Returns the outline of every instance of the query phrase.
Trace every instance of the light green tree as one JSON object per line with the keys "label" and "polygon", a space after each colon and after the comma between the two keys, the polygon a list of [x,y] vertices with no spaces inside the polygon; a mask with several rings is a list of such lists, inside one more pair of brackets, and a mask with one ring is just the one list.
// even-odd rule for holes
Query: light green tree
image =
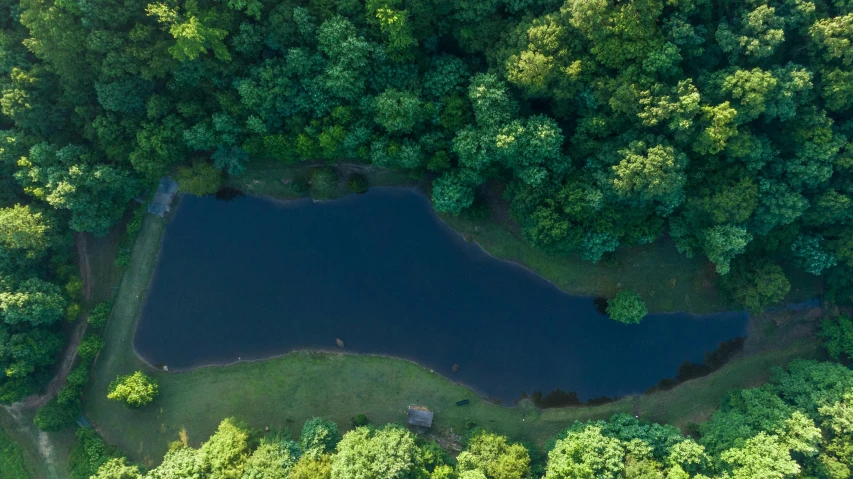
{"label": "light green tree", "polygon": [[159,392],[159,388],[157,382],[145,374],[141,371],[137,371],[132,374],[118,377],[110,383],[107,397],[110,399],[120,401],[133,408],[143,407],[155,400]]}

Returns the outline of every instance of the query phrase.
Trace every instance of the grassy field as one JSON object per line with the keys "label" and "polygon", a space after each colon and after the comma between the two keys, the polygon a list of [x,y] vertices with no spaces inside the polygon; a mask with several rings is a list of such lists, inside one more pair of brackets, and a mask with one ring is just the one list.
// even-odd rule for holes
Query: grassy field
{"label": "grassy field", "polygon": [[[616,412],[641,412],[643,418],[670,422],[683,426],[707,418],[727,389],[755,385],[766,379],[770,366],[781,365],[796,357],[814,357],[819,353],[811,337],[735,360],[713,375],[684,383],[671,391],[622,400],[602,406],[539,410],[529,407],[500,407],[484,401],[467,388],[408,361],[384,357],[302,352],[260,362],[244,362],[222,367],[207,367],[180,373],[167,373],[147,367],[132,351],[134,325],[152,272],[167,221],[148,215],[133,250],[132,263],[121,284],[106,335],[106,346],[99,356],[84,398],[85,411],[105,439],[126,451],[131,458],[148,465],[156,464],[182,429],[196,446],[211,434],[220,420],[233,415],[260,429],[266,426],[298,430],[304,420],[315,415],[333,419],[345,428],[348,417],[364,412],[375,423],[403,421],[409,404],[421,404],[436,411],[435,429],[438,434],[463,431],[469,421],[517,439],[528,439],[540,444],[574,421],[607,417]],[[105,399],[107,384],[118,375],[138,369],[144,369],[160,382],[160,397],[152,406],[132,411]],[[458,408],[453,403],[466,397],[471,404]]]}
{"label": "grassy field", "polygon": [[32,468],[32,459],[28,458],[22,445],[23,443],[17,441],[10,437],[10,431],[7,432],[7,426],[6,421],[0,419],[0,478],[19,479],[31,479],[36,477],[35,471]]}

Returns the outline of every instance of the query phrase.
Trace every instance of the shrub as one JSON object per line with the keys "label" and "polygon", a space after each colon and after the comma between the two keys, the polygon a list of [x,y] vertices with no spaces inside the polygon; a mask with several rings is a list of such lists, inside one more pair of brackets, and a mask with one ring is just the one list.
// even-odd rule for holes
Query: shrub
{"label": "shrub", "polygon": [[315,417],[305,422],[300,436],[300,445],[304,453],[312,457],[317,457],[325,453],[330,453],[334,451],[335,447],[340,439],[340,435],[337,425],[331,421],[325,421],[321,418]]}
{"label": "shrub", "polygon": [[76,320],[79,315],[81,310],[80,306],[76,303],[73,303],[66,307],[65,312],[65,317],[68,322],[72,322]]}
{"label": "shrub", "polygon": [[127,236],[131,238],[135,238],[137,234],[141,229],[145,216],[147,213],[147,207],[144,205],[140,205],[134,210],[132,218],[128,222],[126,226],[126,230]]}
{"label": "shrub", "polygon": [[357,173],[350,176],[348,180],[347,185],[350,191],[354,193],[362,193],[367,192],[370,186],[368,179],[362,174]]}
{"label": "shrub", "polygon": [[824,319],[821,325],[820,336],[823,341],[823,345],[831,357],[836,360],[840,360],[843,355],[849,358],[853,358],[853,322],[848,315],[843,314],[838,317]]}
{"label": "shrub", "polygon": [[357,414],[357,415],[349,419],[349,423],[352,428],[358,428],[356,427],[366,426],[368,423],[367,415],[363,414]]}
{"label": "shrub", "polygon": [[58,431],[73,425],[82,412],[80,403],[76,396],[71,400],[60,402],[58,398],[52,399],[37,411],[34,422],[41,431],[52,432]]}
{"label": "shrub", "polygon": [[222,174],[218,169],[209,163],[200,160],[195,162],[189,167],[179,167],[176,177],[180,187],[181,191],[198,196],[203,196],[215,193],[222,187]]}
{"label": "shrub", "polygon": [[106,444],[97,434],[93,429],[87,428],[81,428],[76,431],[77,440],[69,455],[70,479],[88,479],[97,473],[101,465],[105,463],[110,459],[119,456],[118,451],[113,447]]}
{"label": "shrub", "polygon": [[317,192],[323,194],[329,194],[333,193],[337,190],[339,178],[337,170],[331,167],[321,167],[313,170],[312,173],[312,189]]}
{"label": "shrub", "polygon": [[82,297],[82,290],[83,284],[82,279],[75,275],[71,277],[65,286],[66,291],[69,297],[73,301],[79,301]]}
{"label": "shrub", "polygon": [[331,458],[328,454],[323,456],[315,457],[304,456],[298,461],[290,472],[289,479],[330,479],[331,475]]}
{"label": "shrub", "polygon": [[120,376],[110,384],[109,391],[107,395],[108,399],[121,401],[130,407],[137,408],[149,404],[157,397],[159,390],[157,382],[145,374],[141,370],[130,375]]}
{"label": "shrub", "polygon": [[69,374],[66,381],[66,384],[75,387],[81,387],[85,385],[88,381],[89,377],[89,368],[85,363],[81,363],[81,364],[74,368]]}
{"label": "shrub", "polygon": [[614,298],[608,301],[608,305],[606,311],[611,319],[627,324],[636,324],[640,322],[647,313],[647,309],[640,295],[633,291],[623,290],[618,292]]}
{"label": "shrub", "polygon": [[294,179],[291,185],[291,192],[296,195],[300,196],[304,196],[308,191],[309,187],[308,183],[304,180],[300,179]]}
{"label": "shrub", "polygon": [[77,348],[77,353],[83,361],[87,361],[93,359],[104,346],[104,342],[102,338],[96,335],[91,334],[87,334],[81,341]]}
{"label": "shrub", "polygon": [[66,384],[60,388],[57,394],[56,398],[59,403],[66,404],[70,403],[79,398],[81,392],[80,388],[74,386],[70,384]]}
{"label": "shrub", "polygon": [[112,304],[109,302],[105,301],[96,305],[89,314],[87,321],[89,325],[95,328],[100,328],[106,326],[111,312]]}
{"label": "shrub", "polygon": [[722,287],[737,304],[746,308],[750,313],[755,314],[762,312],[764,308],[783,299],[790,289],[790,284],[781,267],[770,260],[760,259],[756,260],[736,260],[728,274],[722,277]]}

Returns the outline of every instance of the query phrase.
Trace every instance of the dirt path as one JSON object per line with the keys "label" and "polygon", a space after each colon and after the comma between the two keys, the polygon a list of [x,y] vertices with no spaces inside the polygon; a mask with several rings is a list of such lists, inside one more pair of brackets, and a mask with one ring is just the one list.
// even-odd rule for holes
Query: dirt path
{"label": "dirt path", "polygon": [[65,384],[67,377],[71,370],[76,356],[76,350],[85,332],[87,324],[85,317],[79,318],[71,337],[67,342],[67,346],[56,374],[50,381],[42,394],[29,396],[12,406],[19,406],[26,409],[32,409],[39,408],[45,404],[54,397],[61,387]]}
{"label": "dirt path", "polygon": [[82,233],[75,233],[75,244],[78,256],[78,263],[83,284],[82,293],[84,300],[89,301],[91,300],[92,292],[91,294],[92,286],[91,268],[89,259],[87,239],[87,235]]}
{"label": "dirt path", "polygon": [[[28,418],[26,412],[33,412],[44,405],[56,395],[60,388],[64,385],[76,358],[76,350],[86,330],[87,324],[87,315],[81,315],[78,319],[70,338],[66,341],[66,345],[56,373],[42,393],[26,397],[18,402],[3,408],[14,420],[22,434],[31,440],[35,449],[41,454],[49,478],[60,478],[57,470],[55,452],[50,435],[37,429]],[[78,233],[75,236],[75,245],[78,256],[78,264],[83,285],[82,291],[83,299],[88,302],[91,298],[92,284],[91,269],[86,235]]]}

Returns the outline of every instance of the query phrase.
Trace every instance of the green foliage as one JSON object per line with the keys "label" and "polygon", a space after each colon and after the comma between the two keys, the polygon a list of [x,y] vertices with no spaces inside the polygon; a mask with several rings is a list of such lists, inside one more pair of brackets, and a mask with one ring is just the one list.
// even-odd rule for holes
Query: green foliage
{"label": "green foliage", "polygon": [[[786,370],[775,369],[771,381],[760,388],[732,390],[708,422],[699,425],[700,439],[685,437],[677,427],[642,421],[628,414],[615,414],[607,420],[576,422],[546,444],[547,459],[533,454],[523,445],[510,442],[506,437],[479,429],[470,430],[455,461],[433,441],[423,441],[401,426],[359,427],[346,433],[337,445],[326,440],[334,424],[315,417],[306,423],[300,442],[309,448],[300,456],[300,446],[276,432],[254,441],[245,426],[233,419],[225,419],[212,437],[197,450],[176,441],[159,466],[148,472],[146,479],[171,479],[204,477],[248,479],[260,478],[317,479],[347,478],[476,479],[527,479],[538,476],[547,479],[735,479],[815,477],[833,479],[849,476],[851,466],[850,441],[853,437],[853,370],[834,363],[794,360]],[[95,469],[115,455],[89,446]],[[126,471],[133,479],[136,470],[125,461],[115,460],[104,470]],[[97,445],[95,433],[77,433],[82,438],[91,434],[88,444]],[[72,464],[79,454],[72,452]]]}
{"label": "green foliage", "polygon": [[31,207],[27,206],[16,205],[10,208],[0,208],[0,244],[6,250],[19,251],[28,258],[38,258],[44,254],[49,246],[49,240],[48,231],[50,227],[42,213],[34,211]]}
{"label": "green foliage", "polygon": [[92,428],[79,428],[76,432],[76,442],[69,455],[70,479],[89,479],[96,474],[101,466],[112,458],[120,457],[118,453],[115,449],[104,442]]}
{"label": "green foliage", "polygon": [[2,430],[0,430],[0,477],[4,477],[26,479],[32,478],[30,469],[26,465],[24,453],[20,445],[18,444]]}
{"label": "green foliage", "polygon": [[340,436],[337,425],[331,421],[325,421],[321,418],[315,417],[306,421],[303,426],[300,436],[300,447],[305,455],[313,457],[317,457],[332,452],[340,439]]}
{"label": "green foliage", "polygon": [[350,418],[349,421],[350,427],[355,428],[365,426],[369,423],[368,419],[366,415],[361,413]]}
{"label": "green foliage", "polygon": [[92,334],[86,334],[80,342],[77,348],[77,353],[84,362],[95,358],[104,345],[104,341],[100,336]]}
{"label": "green foliage", "polygon": [[68,145],[61,148],[45,143],[40,143],[32,148],[28,157],[22,157],[18,164],[23,168],[16,174],[16,178],[24,185],[26,191],[57,209],[70,211],[71,215],[70,225],[73,230],[84,232],[90,232],[100,235],[106,234],[110,226],[120,218],[128,201],[139,192],[139,184],[129,171],[97,162],[86,148],[74,145]]}
{"label": "green foliage", "polygon": [[347,186],[349,190],[355,193],[362,193],[367,192],[370,187],[369,181],[363,174],[355,173],[348,178],[347,182]]}
{"label": "green foliage", "polygon": [[342,479],[356,477],[367,479],[413,479],[425,473],[419,463],[419,450],[416,444],[414,434],[398,426],[390,425],[377,429],[360,427],[345,434],[338,445],[336,454],[332,458],[331,479]]}
{"label": "green foliage", "polygon": [[82,413],[82,408],[78,398],[74,397],[73,399],[65,401],[61,401],[57,398],[52,399],[43,406],[39,408],[33,421],[41,431],[52,432],[58,431],[74,425],[76,420]]}
{"label": "green foliage", "polygon": [[215,167],[226,172],[230,175],[239,175],[243,173],[245,169],[245,162],[248,161],[248,153],[240,147],[228,147],[218,146],[212,157]]}
{"label": "green foliage", "polygon": [[339,178],[337,170],[331,167],[319,167],[321,168],[316,168],[311,171],[311,186],[313,190],[323,195],[329,195],[334,193],[338,190]]}
{"label": "green foliage", "polygon": [[627,290],[620,290],[612,299],[608,300],[606,311],[611,319],[627,324],[638,324],[648,312],[644,302],[639,294],[633,291]]}
{"label": "green foliage", "polygon": [[[358,160],[432,179],[431,195],[436,210],[457,215],[468,209],[483,184],[501,188],[526,241],[549,254],[598,261],[621,246],[644,244],[668,234],[685,255],[706,255],[721,276],[731,276],[742,262],[755,266],[766,258],[826,277],[827,294],[844,302],[851,297],[841,229],[849,227],[853,90],[853,22],[848,1],[724,2],[485,0],[459,3],[387,0],[278,3],[255,0],[181,0],[130,5],[22,0],[9,5],[0,42],[0,108],[6,121],[0,141],[0,224],[14,228],[0,231],[0,264],[36,269],[41,280],[52,278],[46,258],[69,249],[54,242],[66,229],[105,235],[126,211],[127,203],[165,173],[175,173],[185,191],[206,195],[222,180],[214,169],[240,175],[252,155],[287,161]],[[740,278],[725,281],[748,286],[735,299],[754,309],[778,296],[785,282],[767,268],[759,268],[770,288],[759,288],[756,272],[737,271]],[[211,157],[213,165],[188,161],[194,151]],[[122,248],[117,264],[127,265],[130,248]],[[305,186],[294,181],[293,193],[302,196]]]}
{"label": "green foliage", "polygon": [[307,194],[309,189],[309,185],[306,180],[298,179],[294,179],[291,184],[291,192],[295,195],[299,196],[303,196]]}
{"label": "green foliage", "polygon": [[157,382],[140,371],[138,371],[130,375],[120,376],[110,384],[107,396],[110,399],[120,401],[132,408],[136,408],[144,406],[155,400],[158,394],[159,390]]}
{"label": "green foliage", "polygon": [[325,455],[319,457],[303,456],[290,471],[289,479],[330,479],[332,463],[330,455]]}
{"label": "green foliage", "polygon": [[107,301],[102,301],[93,307],[88,316],[87,321],[90,326],[94,328],[101,328],[105,327],[109,319],[112,308],[112,304]]}
{"label": "green foliage", "polygon": [[204,196],[212,194],[219,190],[222,185],[222,177],[220,171],[215,167],[204,161],[196,161],[189,167],[180,167],[175,177],[182,191],[191,194],[198,196]]}
{"label": "green foliage", "polygon": [[114,458],[109,460],[99,467],[97,474],[93,475],[91,479],[140,479],[141,477],[140,471],[138,466],[130,464],[127,464],[126,459],[122,457],[123,458]]}
{"label": "green foliage", "polygon": [[469,180],[458,172],[447,173],[434,181],[432,187],[432,198],[433,206],[437,211],[458,214],[473,204],[475,195],[473,186]]}
{"label": "green foliage", "polygon": [[376,115],[375,120],[390,133],[411,133],[418,121],[421,114],[422,108],[420,101],[417,96],[411,93],[397,90],[392,88],[383,92],[373,100],[373,105]]}
{"label": "green foliage", "polygon": [[509,444],[506,437],[484,432],[480,432],[469,438],[465,449],[457,458],[457,469],[463,475],[471,475],[475,471],[482,473],[485,477],[495,479],[522,479],[529,476],[530,468],[530,456],[528,451],[522,444]]}
{"label": "green foliage", "polygon": [[216,433],[205,443],[201,447],[198,452],[199,461],[208,478],[215,479],[240,479],[244,470],[246,461],[249,455],[248,432],[246,426],[234,419],[230,418],[222,421],[217,429]]}
{"label": "green foliage", "polygon": [[289,473],[293,468],[299,459],[299,446],[291,441],[284,443],[277,441],[268,442],[263,440],[261,444],[247,459],[244,473],[241,479],[288,479]]}
{"label": "green foliage", "polygon": [[820,335],[824,347],[833,359],[840,360],[843,355],[849,358],[853,358],[853,322],[847,314],[842,314],[836,317],[824,319],[821,324]]}
{"label": "green foliage", "polygon": [[754,314],[760,313],[766,307],[782,300],[790,289],[790,284],[780,266],[768,260],[737,262],[731,272],[722,278],[722,286],[736,302]]}
{"label": "green foliage", "polygon": [[589,425],[569,431],[564,438],[557,441],[548,456],[548,466],[546,470],[545,479],[571,479],[577,477],[596,477],[604,479],[619,479],[624,468],[624,447],[618,439],[602,435],[600,427]]}
{"label": "green foliage", "polygon": [[12,325],[27,323],[35,326],[52,324],[64,316],[67,303],[59,287],[54,284],[35,278],[31,278],[22,282],[15,287],[6,289],[0,283],[0,318],[6,323]]}

